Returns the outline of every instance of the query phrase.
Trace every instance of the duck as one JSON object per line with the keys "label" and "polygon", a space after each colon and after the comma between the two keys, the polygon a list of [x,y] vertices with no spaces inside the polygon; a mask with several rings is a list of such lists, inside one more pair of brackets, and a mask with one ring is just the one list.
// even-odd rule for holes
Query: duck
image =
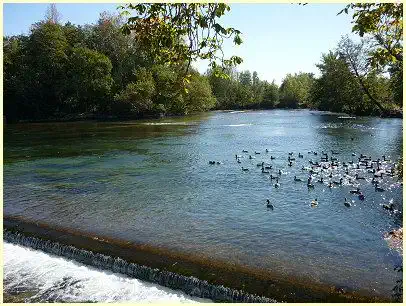
{"label": "duck", "polygon": [[255,151],[255,154],[262,154],[259,152]]}
{"label": "duck", "polygon": [[289,161],[294,161],[295,159],[296,158],[291,158],[289,155],[288,160]]}
{"label": "duck", "polygon": [[265,171],[263,167],[262,169],[262,173],[267,174],[269,174],[269,171]]}
{"label": "duck", "polygon": [[242,150],[243,153],[248,153],[248,151],[246,150]]}
{"label": "duck", "polygon": [[358,196],[359,200],[363,201],[365,198],[364,194],[362,193],[361,192]]}
{"label": "duck", "polygon": [[275,159],[275,157],[271,156],[270,158],[271,160]]}
{"label": "duck", "polygon": [[358,188],[355,190],[351,190],[350,193],[355,194],[361,194],[360,189]]}
{"label": "duck", "polygon": [[290,167],[292,167],[292,162],[289,162],[288,165]]}
{"label": "duck", "polygon": [[385,204],[384,203],[383,208],[387,210],[394,211],[394,205],[392,203],[389,205]]}
{"label": "duck", "polygon": [[318,205],[317,199],[316,197],[313,201],[312,199],[311,206],[314,207]]}
{"label": "duck", "polygon": [[253,157],[250,155],[249,154],[249,159],[254,159],[256,157]]}
{"label": "duck", "polygon": [[274,185],[275,188],[279,188],[280,185],[278,181],[278,178],[276,178],[276,183]]}
{"label": "duck", "polygon": [[347,198],[345,198],[344,205],[347,207],[351,207],[351,205],[347,200]]}
{"label": "duck", "polygon": [[309,183],[307,183],[307,187],[310,188],[314,188],[315,186],[313,184]]}
{"label": "duck", "polygon": [[302,179],[298,178],[295,176],[294,177],[294,181],[302,181]]}
{"label": "duck", "polygon": [[375,186],[375,191],[382,192],[386,191],[385,190],[385,189],[376,185]]}
{"label": "duck", "polygon": [[237,159],[237,163],[241,163],[240,159]]}
{"label": "duck", "polygon": [[271,180],[276,179],[279,177],[273,176],[271,173],[270,178]]}
{"label": "duck", "polygon": [[262,163],[258,163],[257,166],[258,167],[263,167],[264,163],[263,161]]}
{"label": "duck", "polygon": [[267,149],[264,151],[267,153],[270,151]]}
{"label": "duck", "polygon": [[272,211],[274,208],[273,206],[270,202],[268,198],[266,201],[267,202],[266,205],[268,209],[269,207]]}
{"label": "duck", "polygon": [[329,183],[328,187],[331,188],[333,188],[332,182],[329,182]]}
{"label": "duck", "polygon": [[213,165],[217,163],[214,161],[209,161],[209,164]]}
{"label": "duck", "polygon": [[358,180],[365,180],[365,178],[364,177],[360,177],[358,174],[358,172],[355,176],[355,179]]}
{"label": "duck", "polygon": [[219,165],[222,163],[218,161],[217,160],[216,164]]}
{"label": "duck", "polygon": [[343,179],[341,177],[339,182],[335,181],[332,182],[337,185],[342,185],[342,183]]}
{"label": "duck", "polygon": [[383,172],[378,173],[380,174],[376,173],[375,172],[374,177],[378,178],[376,177],[378,177],[382,178],[383,176]]}
{"label": "duck", "polygon": [[266,169],[272,169],[272,165],[268,166],[263,167]]}
{"label": "duck", "polygon": [[303,156],[300,152],[298,155],[299,158],[303,158]]}
{"label": "duck", "polygon": [[282,174],[281,170],[278,170],[278,175],[282,175]]}
{"label": "duck", "polygon": [[321,177],[318,181],[319,183],[323,183],[323,177]]}
{"label": "duck", "polygon": [[242,171],[249,171],[249,169],[247,168],[242,167]]}
{"label": "duck", "polygon": [[288,155],[293,155],[293,152],[289,152]]}
{"label": "duck", "polygon": [[354,153],[352,153],[352,156],[356,156],[356,154]]}

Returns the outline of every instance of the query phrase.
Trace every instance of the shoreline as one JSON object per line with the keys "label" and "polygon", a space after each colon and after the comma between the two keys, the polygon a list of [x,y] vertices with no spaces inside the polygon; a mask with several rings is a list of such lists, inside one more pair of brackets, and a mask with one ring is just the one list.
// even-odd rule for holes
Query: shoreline
{"label": "shoreline", "polygon": [[275,274],[256,268],[240,266],[231,263],[209,260],[202,257],[188,255],[148,245],[132,243],[126,241],[101,237],[95,237],[90,234],[68,229],[52,227],[47,224],[29,221],[19,217],[3,216],[3,229],[30,237],[46,240],[88,251],[113,257],[118,257],[124,261],[135,264],[186,277],[193,277],[217,286],[223,286],[257,296],[261,296],[285,302],[391,302],[390,298],[379,296],[372,296],[367,292],[346,292],[339,288],[325,284],[317,284],[291,277],[281,277]]}
{"label": "shoreline", "polygon": [[[187,116],[199,114],[203,113],[218,112],[243,111],[254,111],[277,110],[304,110],[325,112],[327,111],[309,108],[277,108],[263,109],[259,108],[257,109],[213,109],[208,111],[197,113],[193,113],[182,115],[162,115],[156,116],[134,117],[120,117],[108,115],[84,114],[76,114],[68,115],[63,117],[55,118],[40,119],[38,120],[26,119],[16,120],[18,121],[7,122],[7,119],[5,115],[3,115],[3,124],[14,124],[37,123],[49,123],[86,122],[107,122],[128,121],[151,120],[155,120],[169,118],[181,118]],[[375,115],[361,115],[342,113],[336,113],[328,111],[333,114],[339,114],[351,116],[360,117],[389,118],[394,118],[403,119],[403,112],[388,112],[387,114]]]}

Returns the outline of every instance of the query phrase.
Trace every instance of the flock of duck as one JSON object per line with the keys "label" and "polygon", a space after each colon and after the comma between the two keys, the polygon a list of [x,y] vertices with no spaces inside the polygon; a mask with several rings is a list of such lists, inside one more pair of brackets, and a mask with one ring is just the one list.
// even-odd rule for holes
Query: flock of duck
{"label": "flock of duck", "polygon": [[[309,151],[308,155],[320,157],[320,161],[309,160],[309,166],[302,166],[301,170],[307,173],[307,179],[300,178],[295,174],[292,181],[299,182],[306,182],[307,188],[311,189],[315,188],[314,181],[318,184],[327,184],[328,188],[339,187],[344,184],[353,186],[359,181],[367,181],[371,178],[361,176],[358,172],[365,172],[372,178],[370,181],[374,186],[375,192],[385,192],[386,190],[380,185],[382,181],[383,176],[395,176],[395,165],[390,163],[391,161],[387,159],[385,155],[374,160],[372,158],[362,154],[358,155],[353,152],[351,161],[341,161],[336,157],[340,153],[331,149],[331,153],[323,152],[319,153],[314,151]],[[274,181],[273,186],[279,189],[282,175],[286,173],[279,169],[274,169],[273,160],[282,158],[270,155],[271,164],[263,161],[256,164],[257,168],[260,169],[262,174],[269,175],[269,180]],[[235,155],[235,161],[241,165],[242,159],[247,158],[251,160],[262,153],[256,150],[252,155],[246,150],[242,150],[243,155]],[[304,155],[300,153],[295,157],[294,152],[289,152],[286,158],[288,168],[292,167],[297,159],[303,159]],[[356,189],[350,190],[350,194],[357,195],[359,200],[363,201],[366,197],[358,186]],[[393,203],[389,205],[383,205],[383,209],[394,211]],[[272,210],[275,208],[268,198],[265,205]],[[352,207],[351,203],[345,197],[343,204],[347,207]],[[318,203],[317,198],[311,201],[311,207],[316,207]],[[242,166],[241,169],[244,173],[250,171],[250,169]],[[220,164],[220,162],[210,161],[209,164]],[[269,151],[267,148],[264,153],[268,156]]]}

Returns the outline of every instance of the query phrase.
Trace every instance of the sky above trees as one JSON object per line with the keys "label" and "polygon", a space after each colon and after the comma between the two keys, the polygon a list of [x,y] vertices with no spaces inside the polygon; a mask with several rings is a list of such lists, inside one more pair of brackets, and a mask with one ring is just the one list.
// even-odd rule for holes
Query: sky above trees
{"label": "sky above trees", "polygon": [[[231,12],[222,18],[224,25],[238,28],[242,33],[243,45],[235,47],[231,42],[225,44],[224,50],[227,56],[236,55],[241,56],[244,61],[237,69],[256,71],[261,79],[280,84],[286,74],[300,71],[307,72],[319,73],[316,65],[320,60],[322,54],[335,47],[342,36],[351,32],[351,16],[344,14],[337,16],[337,13],[345,6],[341,4],[309,4],[305,6],[294,4],[231,4]],[[44,18],[48,4],[4,4],[4,35],[16,35],[29,32],[30,25]],[[62,16],[62,22],[70,21],[75,24],[91,24],[96,22],[100,13],[104,11],[115,12],[117,4],[77,4],[57,4],[57,8]],[[202,73],[207,69],[207,62],[198,62],[193,65]]]}

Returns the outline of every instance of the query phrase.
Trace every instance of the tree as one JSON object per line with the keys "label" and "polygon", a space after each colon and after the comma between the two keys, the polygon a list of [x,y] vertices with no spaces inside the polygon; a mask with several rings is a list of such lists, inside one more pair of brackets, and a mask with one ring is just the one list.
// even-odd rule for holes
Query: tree
{"label": "tree", "polygon": [[313,75],[309,73],[303,73],[302,72],[293,75],[289,74],[287,75],[282,82],[279,93],[280,101],[279,106],[282,107],[291,108],[306,107],[309,103],[310,89],[314,80]]}
{"label": "tree", "polygon": [[264,82],[264,90],[262,100],[260,104],[261,107],[266,108],[274,108],[279,99],[279,89],[277,85],[273,82],[270,84],[268,82]]}
{"label": "tree", "polygon": [[45,21],[49,23],[58,24],[59,24],[62,16],[61,15],[58,11],[56,7],[56,4],[52,3],[48,6],[47,11],[45,17]]}
{"label": "tree", "polygon": [[358,44],[351,41],[347,35],[340,40],[338,47],[338,51],[340,55],[346,62],[351,70],[355,75],[363,90],[370,100],[385,114],[386,111],[381,102],[378,101],[372,94],[368,86],[367,82],[365,82],[365,78],[371,70],[371,66],[368,60],[368,53],[370,49],[368,45],[364,39]]}
{"label": "tree", "polygon": [[137,81],[132,83],[127,84],[126,88],[114,97],[116,104],[114,107],[115,112],[124,116],[137,115],[139,116],[151,110],[153,106],[153,98],[156,92],[155,83],[152,74],[144,68],[142,68],[137,71]]}
{"label": "tree", "polygon": [[210,3],[206,4],[190,3],[151,3],[149,4],[127,4],[120,7],[124,15],[131,15],[130,11],[135,10],[137,16],[129,17],[127,22],[123,27],[123,31],[128,34],[132,33],[138,45],[145,50],[158,64],[173,64],[177,66],[186,63],[180,67],[184,68],[180,75],[183,79],[188,73],[191,62],[199,59],[209,60],[211,68],[216,68],[219,61],[222,67],[240,64],[243,60],[235,55],[226,60],[222,51],[223,40],[233,37],[233,41],[237,45],[242,44],[241,32],[233,28],[225,28],[217,21],[231,8],[223,3]]}
{"label": "tree", "polygon": [[106,110],[106,101],[108,101],[112,83],[111,73],[112,65],[109,59],[104,55],[94,50],[83,47],[74,48],[69,61],[69,82],[71,93],[68,100],[71,108],[73,108],[78,111],[91,112],[95,111]]}
{"label": "tree", "polygon": [[403,3],[358,3],[356,4],[349,4],[341,11],[337,14],[348,13],[349,8],[353,10],[353,21],[354,25],[352,29],[353,32],[359,34],[362,38],[365,35],[371,36],[376,43],[376,49],[371,53],[370,60],[374,66],[378,65],[383,66],[398,61],[403,62]]}
{"label": "tree", "polygon": [[216,100],[213,96],[209,81],[206,77],[202,76],[197,72],[193,72],[189,82],[191,83],[187,84],[188,93],[184,93],[184,99],[186,106],[186,113],[199,112],[208,110],[212,108],[216,105]]}

